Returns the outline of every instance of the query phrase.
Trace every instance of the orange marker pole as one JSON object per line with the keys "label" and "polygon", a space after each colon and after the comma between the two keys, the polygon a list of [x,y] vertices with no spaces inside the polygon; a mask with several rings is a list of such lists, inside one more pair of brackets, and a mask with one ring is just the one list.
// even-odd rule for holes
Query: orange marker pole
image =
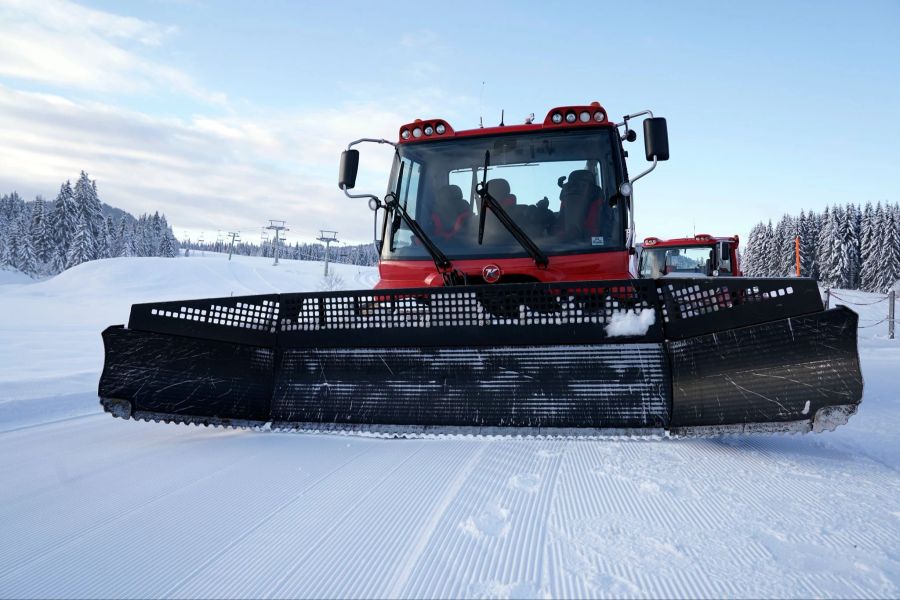
{"label": "orange marker pole", "polygon": [[798,235],[795,239],[795,259],[796,273],[797,277],[801,277],[800,254],[800,238]]}

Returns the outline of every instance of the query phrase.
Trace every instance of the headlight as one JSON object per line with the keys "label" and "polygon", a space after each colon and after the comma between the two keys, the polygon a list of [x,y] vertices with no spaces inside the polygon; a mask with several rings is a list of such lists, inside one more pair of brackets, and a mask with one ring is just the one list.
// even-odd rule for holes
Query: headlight
{"label": "headlight", "polygon": [[410,134],[409,130],[405,129],[404,128],[401,132],[401,138],[404,139],[409,139],[410,135]]}
{"label": "headlight", "polygon": [[424,129],[424,133],[429,136],[433,134],[434,130],[432,126],[431,125],[427,125]]}
{"label": "headlight", "polygon": [[553,123],[557,124],[561,123],[563,119],[561,114],[559,113],[553,113],[551,117],[551,119]]}
{"label": "headlight", "polygon": [[602,122],[606,117],[604,113],[601,111],[597,111],[599,112],[594,113],[594,120],[598,122]]}
{"label": "headlight", "polygon": [[436,125],[435,130],[439,135],[444,134],[446,130],[446,129],[445,125],[441,123],[440,123]]}
{"label": "headlight", "polygon": [[580,113],[579,117],[580,121],[586,123],[590,121],[591,116],[589,112],[585,111],[584,111]]}
{"label": "headlight", "polygon": [[420,138],[422,135],[422,129],[418,127],[417,127],[413,129],[412,134],[414,138]]}
{"label": "headlight", "polygon": [[570,112],[566,114],[566,121],[569,123],[574,123],[576,120],[576,115],[574,112]]}

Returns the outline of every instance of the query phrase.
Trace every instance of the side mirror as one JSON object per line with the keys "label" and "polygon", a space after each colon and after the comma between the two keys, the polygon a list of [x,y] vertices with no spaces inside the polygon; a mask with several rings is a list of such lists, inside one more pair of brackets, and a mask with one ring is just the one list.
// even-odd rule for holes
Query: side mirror
{"label": "side mirror", "polygon": [[339,172],[339,188],[344,190],[354,188],[358,171],[359,161],[359,151],[354,149],[342,151]]}
{"label": "side mirror", "polygon": [[667,130],[667,126],[665,118],[659,117],[645,119],[643,123],[644,133],[645,152],[647,161],[651,161],[655,158],[659,161],[665,161],[669,159],[669,151]]}

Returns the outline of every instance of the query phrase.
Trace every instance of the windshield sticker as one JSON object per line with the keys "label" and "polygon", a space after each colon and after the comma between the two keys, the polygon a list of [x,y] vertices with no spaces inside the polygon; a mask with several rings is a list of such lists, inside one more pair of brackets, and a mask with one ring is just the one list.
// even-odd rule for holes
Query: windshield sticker
{"label": "windshield sticker", "polygon": [[591,237],[591,242],[592,246],[600,246],[604,245],[604,238],[601,236],[595,236]]}

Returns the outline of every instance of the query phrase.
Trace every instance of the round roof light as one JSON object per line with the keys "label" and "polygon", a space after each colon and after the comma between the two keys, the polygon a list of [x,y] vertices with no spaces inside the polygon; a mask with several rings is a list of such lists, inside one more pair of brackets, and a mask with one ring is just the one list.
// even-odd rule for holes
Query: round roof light
{"label": "round roof light", "polygon": [[431,125],[427,125],[424,129],[425,136],[426,135],[431,135],[434,133],[434,129]]}
{"label": "round roof light", "polygon": [[401,138],[404,139],[409,139],[410,135],[410,133],[408,129],[405,129],[401,130]]}
{"label": "round roof light", "polygon": [[579,116],[580,121],[586,123],[590,121],[591,117],[590,113],[586,111],[582,111]]}
{"label": "round roof light", "polygon": [[566,114],[566,121],[569,123],[574,123],[576,120],[576,115],[574,112],[570,112]]}
{"label": "round roof light", "polygon": [[603,111],[599,111],[594,113],[594,120],[598,122],[601,122],[605,120],[606,116]]}
{"label": "round roof light", "polygon": [[446,129],[445,125],[443,123],[439,123],[435,126],[435,130],[437,134],[441,135],[445,133]]}
{"label": "round roof light", "polygon": [[561,114],[559,113],[552,113],[551,118],[552,122],[558,124],[562,122],[563,118]]}
{"label": "round roof light", "polygon": [[420,138],[422,135],[422,129],[418,127],[417,127],[413,129],[412,134],[414,138]]}

